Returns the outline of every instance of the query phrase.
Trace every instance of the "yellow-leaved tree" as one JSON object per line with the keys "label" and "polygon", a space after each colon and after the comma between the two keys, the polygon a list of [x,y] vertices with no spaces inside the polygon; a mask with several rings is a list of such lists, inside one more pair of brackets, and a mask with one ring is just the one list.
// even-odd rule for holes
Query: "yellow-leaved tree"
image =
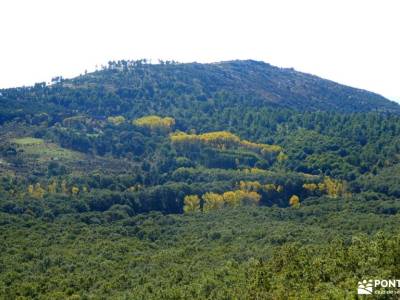
{"label": "yellow-leaved tree", "polygon": [[241,199],[237,192],[238,191],[229,191],[222,194],[226,206],[231,207],[236,207],[240,205],[241,201]]}
{"label": "yellow-leaved tree", "polygon": [[58,181],[54,180],[49,184],[48,185],[48,192],[51,194],[55,194],[57,191],[57,182]]}
{"label": "yellow-leaved tree", "polygon": [[75,186],[74,185],[71,189],[72,196],[73,194],[74,196],[78,195],[79,192],[79,188]]}
{"label": "yellow-leaved tree", "polygon": [[262,185],[264,186],[262,187],[264,191],[269,192],[276,192],[280,193],[283,192],[283,186],[275,184],[264,184],[266,185]]}
{"label": "yellow-leaved tree", "polygon": [[222,195],[216,193],[208,192],[202,196],[202,198],[204,201],[203,211],[207,212],[209,211],[221,209],[224,205],[224,200]]}
{"label": "yellow-leaved tree", "polygon": [[296,195],[292,195],[289,200],[289,203],[291,207],[298,207],[300,204],[300,198]]}
{"label": "yellow-leaved tree", "polygon": [[336,198],[345,194],[345,186],[343,182],[342,181],[334,180],[329,177],[326,177],[324,180],[324,184],[326,191],[327,195],[331,197]]}
{"label": "yellow-leaved tree", "polygon": [[248,192],[244,191],[240,191],[242,192],[241,197],[242,195],[241,203],[244,205],[249,205],[254,206],[258,205],[261,199],[261,195],[256,192],[252,191]]}
{"label": "yellow-leaved tree", "polygon": [[34,190],[32,195],[33,197],[38,199],[42,199],[45,193],[45,189],[42,188],[40,184],[41,183],[36,183],[34,187]]}
{"label": "yellow-leaved tree", "polygon": [[109,122],[115,125],[119,125],[124,123],[125,122],[125,118],[122,116],[111,116],[107,118],[108,122]]}
{"label": "yellow-leaved tree", "polygon": [[240,181],[239,186],[240,190],[247,191],[257,191],[261,189],[262,185],[257,181]]}
{"label": "yellow-leaved tree", "polygon": [[185,213],[200,211],[200,198],[196,195],[188,195],[184,197],[184,207],[183,209]]}
{"label": "yellow-leaved tree", "polygon": [[314,193],[317,189],[318,191],[318,185],[315,183],[305,183],[304,185],[303,183],[303,188],[308,191],[312,193]]}
{"label": "yellow-leaved tree", "polygon": [[68,189],[66,180],[62,180],[61,185],[61,190],[63,194],[67,194],[68,193]]}
{"label": "yellow-leaved tree", "polygon": [[149,116],[145,116],[137,119],[132,122],[134,125],[142,127],[146,127],[152,130],[160,130],[168,131],[172,130],[172,129],[175,124],[175,119],[174,119],[170,117],[165,117],[163,118],[155,115],[151,115]]}
{"label": "yellow-leaved tree", "polygon": [[226,207],[235,207],[243,205],[243,206],[248,205],[258,205],[261,199],[261,195],[254,191],[241,190],[228,191],[223,193],[222,195],[220,194],[210,192],[206,193],[202,196],[203,202],[204,200],[203,211],[206,212],[216,210]]}
{"label": "yellow-leaved tree", "polygon": [[280,153],[282,149],[280,146],[263,144],[250,142],[251,141],[242,140],[237,136],[230,132],[226,131],[216,131],[200,134],[189,134],[182,132],[176,132],[171,134],[170,138],[174,145],[180,148],[189,147],[193,144],[199,144],[211,146],[220,149],[239,148],[243,148],[255,151],[259,153],[264,156],[276,156]]}
{"label": "yellow-leaved tree", "polygon": [[33,196],[34,192],[34,187],[31,183],[28,187],[28,194],[32,196]]}

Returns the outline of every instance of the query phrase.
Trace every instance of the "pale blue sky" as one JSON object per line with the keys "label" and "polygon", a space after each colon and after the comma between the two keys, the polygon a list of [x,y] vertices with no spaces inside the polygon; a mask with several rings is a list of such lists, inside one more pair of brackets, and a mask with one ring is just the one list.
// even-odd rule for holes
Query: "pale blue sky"
{"label": "pale blue sky", "polygon": [[51,77],[58,75],[69,77],[77,75],[85,70],[94,70],[96,65],[106,64],[108,60],[150,58],[171,59],[183,62],[209,62],[234,59],[251,59],[262,60],[278,66],[290,67],[349,85],[374,91],[392,99],[400,99],[400,82],[398,74],[400,69],[400,43],[398,38],[400,29],[400,0],[323,0],[289,0],[263,1],[247,0],[243,1],[209,0],[196,1],[186,0],[101,1],[81,0],[0,0],[0,87],[27,85],[42,81],[49,81]]}

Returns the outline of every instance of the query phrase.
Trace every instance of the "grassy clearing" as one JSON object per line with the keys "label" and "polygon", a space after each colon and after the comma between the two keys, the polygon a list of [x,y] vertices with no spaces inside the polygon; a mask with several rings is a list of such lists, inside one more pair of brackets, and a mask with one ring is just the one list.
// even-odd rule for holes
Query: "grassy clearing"
{"label": "grassy clearing", "polygon": [[35,138],[31,137],[26,137],[22,138],[18,138],[14,139],[11,141],[19,146],[26,146],[39,145],[44,144],[44,140],[42,139]]}
{"label": "grassy clearing", "polygon": [[67,149],[61,147],[56,144],[46,142],[42,139],[28,137],[13,139],[12,141],[24,152],[24,156],[36,159],[41,162],[45,162],[51,160],[71,161],[83,159],[83,155],[81,153]]}

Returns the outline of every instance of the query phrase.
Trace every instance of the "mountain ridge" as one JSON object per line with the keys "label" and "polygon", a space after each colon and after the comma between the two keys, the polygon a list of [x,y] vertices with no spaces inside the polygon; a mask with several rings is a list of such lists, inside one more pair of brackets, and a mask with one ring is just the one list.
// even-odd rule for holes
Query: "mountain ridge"
{"label": "mountain ridge", "polygon": [[164,110],[169,114],[177,110],[184,110],[187,105],[193,106],[200,110],[209,109],[214,110],[222,109],[238,104],[244,109],[268,107],[282,107],[302,111],[337,111],[345,113],[368,112],[400,113],[400,105],[375,93],[347,86],[313,75],[296,71],[291,68],[279,68],[264,62],[251,60],[234,60],[206,64],[165,62],[158,64],[149,64],[144,61],[123,61],[111,62],[101,70],[86,74],[70,79],[55,78],[50,86],[40,82],[32,87],[1,89],[0,103],[2,108],[0,112],[0,123],[12,116],[20,116],[47,113],[51,110],[69,110],[71,114],[78,111],[85,114],[106,116],[116,114],[122,114],[132,118]]}
{"label": "mountain ridge", "polygon": [[[385,104],[389,106],[389,102],[392,109],[398,111],[400,107],[397,103],[378,94],[365,89],[357,88],[346,85],[327,79],[320,77],[316,75],[298,71],[293,68],[283,68],[275,66],[265,62],[248,59],[249,60],[232,60],[209,63],[199,63],[195,62],[191,63],[178,63],[177,66],[200,66],[205,72],[207,67],[218,67],[225,76],[225,79],[246,83],[251,88],[266,88],[273,89],[276,82],[272,81],[273,76],[280,75],[287,80],[292,78],[286,78],[292,76],[296,76],[312,82],[306,82],[307,86],[312,88],[312,83],[324,83],[329,89],[338,88],[343,90],[347,93],[358,93],[355,96],[356,100],[362,96],[374,98],[376,101],[381,103],[386,102]],[[273,97],[270,99],[266,99],[272,102],[276,99],[272,96],[280,96],[281,99],[288,95],[282,95],[269,90],[265,90],[266,94]],[[260,82],[255,79],[253,75],[260,77],[266,81]],[[294,101],[295,97],[289,97],[290,101]],[[283,85],[279,81],[276,86]],[[246,80],[246,78],[252,78],[252,80]],[[323,106],[318,108],[324,110]],[[161,66],[159,65],[148,65],[151,66]],[[353,98],[350,94],[349,99]],[[322,96],[321,98],[322,102],[324,100]]]}
{"label": "mountain ridge", "polygon": [[364,266],[366,252],[371,257],[368,272],[380,278],[398,278],[400,236],[398,230],[400,211],[400,117],[398,106],[375,94],[350,88],[289,69],[284,70],[261,63],[245,61],[221,63],[217,65],[163,63],[159,65],[122,61],[110,63],[107,68],[71,79],[55,78],[51,86],[41,83],[29,88],[2,90],[0,101],[0,239],[5,242],[0,245],[0,299],[34,298],[209,299],[315,299],[356,297],[357,283],[362,270],[353,266]]}

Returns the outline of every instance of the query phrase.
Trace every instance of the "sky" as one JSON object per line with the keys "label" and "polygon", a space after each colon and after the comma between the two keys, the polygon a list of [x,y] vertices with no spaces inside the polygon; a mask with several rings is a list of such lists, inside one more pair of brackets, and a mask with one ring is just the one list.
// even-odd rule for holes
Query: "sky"
{"label": "sky", "polygon": [[348,85],[373,91],[400,102],[400,80],[398,75],[400,68],[400,1],[396,0],[258,0],[197,0],[112,0],[108,1],[74,0],[0,0],[0,88],[31,85],[37,82],[47,81],[56,76],[71,77],[81,74],[86,70],[91,71],[110,60],[148,58],[155,62],[159,59],[183,62],[212,62],[236,59],[251,59],[264,61],[282,67],[291,67]]}

